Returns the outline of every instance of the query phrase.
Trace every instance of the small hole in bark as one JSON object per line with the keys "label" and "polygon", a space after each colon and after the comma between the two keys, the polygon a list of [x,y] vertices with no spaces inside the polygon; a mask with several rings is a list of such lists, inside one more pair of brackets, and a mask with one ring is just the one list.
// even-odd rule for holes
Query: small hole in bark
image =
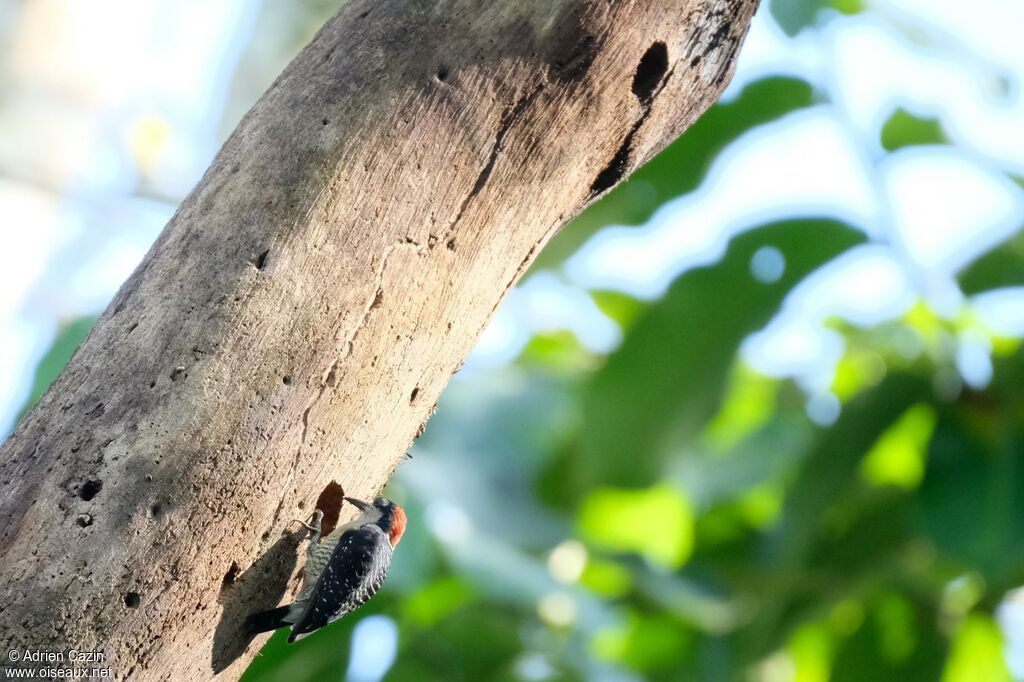
{"label": "small hole in bark", "polygon": [[655,89],[660,83],[668,67],[668,52],[665,43],[659,41],[654,43],[645,53],[637,66],[632,85],[632,91],[642,104],[648,104]]}
{"label": "small hole in bark", "polygon": [[262,270],[266,264],[266,260],[269,254],[270,250],[268,249],[258,255],[257,259],[254,262],[256,268]]}
{"label": "small hole in bark", "polygon": [[282,377],[282,383],[285,385],[291,385],[292,381],[292,377],[290,375],[286,375]]}
{"label": "small hole in bark", "polygon": [[159,502],[157,502],[152,505],[150,509],[151,515],[154,519],[158,519],[162,516],[163,512],[163,505]]}
{"label": "small hole in bark", "polygon": [[84,528],[92,525],[93,521],[93,517],[88,514],[81,514],[76,518],[76,523],[79,527]]}
{"label": "small hole in bark", "polygon": [[223,577],[222,582],[222,589],[225,589],[233,585],[240,571],[240,568],[236,562],[232,561],[231,565]]}
{"label": "small hole in bark", "polygon": [[299,510],[304,510],[306,506],[304,501],[300,501],[297,506]]}
{"label": "small hole in bark", "polygon": [[152,381],[149,386],[151,389],[155,387],[156,385],[156,381]]}
{"label": "small hole in bark", "polygon": [[180,378],[185,374],[185,366],[176,366],[170,374],[171,381],[176,381]]}
{"label": "small hole in bark", "polygon": [[137,608],[140,604],[141,599],[139,594],[135,592],[126,592],[123,598],[124,604],[129,608]]}
{"label": "small hole in bark", "polygon": [[414,403],[415,402],[420,390],[419,387],[415,387],[411,392],[410,397],[410,403]]}
{"label": "small hole in bark", "polygon": [[82,484],[77,495],[84,501],[90,501],[99,493],[103,485],[101,480],[95,479],[97,480],[88,480]]}
{"label": "small hole in bark", "polygon": [[327,126],[329,123],[329,119],[327,118],[323,118],[321,121],[321,122],[323,126]]}
{"label": "small hole in bark", "polygon": [[265,531],[261,536],[261,540],[265,542],[269,539],[271,534],[270,531]]}
{"label": "small hole in bark", "polygon": [[445,67],[440,67],[436,73],[436,79],[440,82],[446,82],[449,76],[449,70]]}
{"label": "small hole in bark", "polygon": [[607,166],[600,172],[591,185],[591,198],[595,197],[614,186],[620,181],[625,173],[629,158],[631,144],[632,138],[628,136]]}
{"label": "small hole in bark", "polygon": [[446,246],[448,250],[453,251],[457,250],[456,249],[456,239],[453,237],[446,242]]}

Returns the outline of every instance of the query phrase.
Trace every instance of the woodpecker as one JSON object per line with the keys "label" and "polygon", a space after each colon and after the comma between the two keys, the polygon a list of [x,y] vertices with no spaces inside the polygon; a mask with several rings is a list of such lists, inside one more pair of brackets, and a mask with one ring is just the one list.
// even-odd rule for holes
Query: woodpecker
{"label": "woodpecker", "polygon": [[402,507],[382,497],[376,498],[372,504],[353,498],[343,498],[362,512],[355,520],[336,529],[320,540],[323,511],[315,510],[308,523],[299,521],[310,532],[302,589],[296,600],[291,604],[250,615],[246,621],[247,631],[252,635],[291,625],[288,643],[299,640],[360,607],[376,593],[385,579],[393,553],[404,532],[407,519]]}

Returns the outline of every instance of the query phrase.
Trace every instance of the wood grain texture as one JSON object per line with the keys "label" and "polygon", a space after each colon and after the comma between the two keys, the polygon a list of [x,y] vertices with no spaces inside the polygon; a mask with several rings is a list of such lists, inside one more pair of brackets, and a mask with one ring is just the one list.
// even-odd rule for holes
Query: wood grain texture
{"label": "wood grain texture", "polygon": [[236,629],[243,614],[275,605],[288,589],[297,561],[297,535],[285,532],[289,520],[308,514],[327,484],[337,480],[349,495],[371,497],[383,486],[501,300],[548,238],[586,204],[672,140],[715,100],[726,82],[757,0],[525,0],[497,3],[480,0],[349,0],[247,114],[60,377],[0,449],[0,637],[7,648],[103,650],[118,678],[180,680],[237,677],[262,641],[247,643]]}

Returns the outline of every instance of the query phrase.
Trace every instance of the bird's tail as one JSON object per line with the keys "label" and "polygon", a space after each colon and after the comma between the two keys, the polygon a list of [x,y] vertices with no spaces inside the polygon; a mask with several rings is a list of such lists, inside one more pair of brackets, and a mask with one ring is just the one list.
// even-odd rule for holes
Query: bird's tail
{"label": "bird's tail", "polygon": [[290,625],[284,618],[287,614],[290,607],[287,605],[273,609],[252,614],[248,616],[245,622],[246,633],[251,636],[264,632],[275,630]]}

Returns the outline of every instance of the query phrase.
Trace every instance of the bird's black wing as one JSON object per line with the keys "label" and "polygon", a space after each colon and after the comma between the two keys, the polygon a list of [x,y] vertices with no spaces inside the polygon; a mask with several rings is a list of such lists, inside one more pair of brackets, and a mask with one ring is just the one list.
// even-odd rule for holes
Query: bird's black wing
{"label": "bird's black wing", "polygon": [[362,605],[374,595],[385,579],[390,561],[392,548],[388,538],[380,527],[375,524],[368,524],[344,532],[316,583],[305,610],[293,626],[289,641],[294,641],[342,617]]}

